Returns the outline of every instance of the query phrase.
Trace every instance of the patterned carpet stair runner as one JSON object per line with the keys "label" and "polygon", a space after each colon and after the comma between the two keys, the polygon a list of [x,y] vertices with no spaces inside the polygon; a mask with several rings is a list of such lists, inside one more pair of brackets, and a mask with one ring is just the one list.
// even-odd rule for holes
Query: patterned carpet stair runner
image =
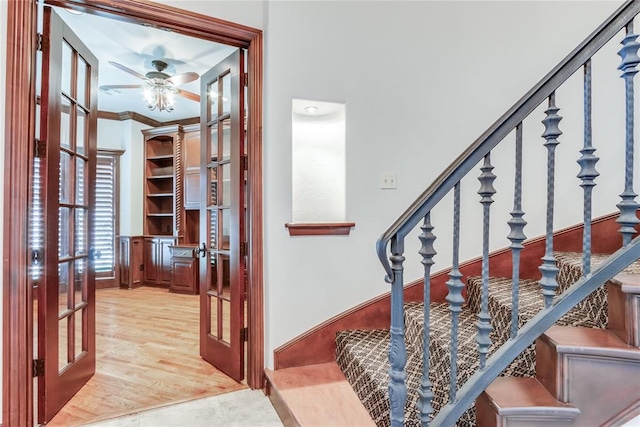
{"label": "patterned carpet stair runner", "polygon": [[[336,337],[336,360],[348,380],[378,426],[390,426],[388,397],[389,367],[388,358],[389,332],[385,330],[340,331]],[[449,400],[450,312],[446,303],[431,303],[430,375],[434,396],[433,405],[436,412]],[[407,378],[408,396],[405,414],[405,426],[420,425],[416,403],[418,399],[417,388],[422,374],[423,310],[421,303],[407,303],[405,307],[405,322],[407,349]],[[481,278],[470,277],[467,286],[468,295],[466,307],[460,314],[458,342],[459,349],[457,384],[462,384],[478,369],[475,318],[480,306]],[[510,278],[489,278],[489,308],[494,329],[491,335],[493,344],[489,351],[490,355],[508,339],[510,332],[512,285]],[[557,324],[563,325],[606,328],[606,288],[601,288],[562,318]],[[537,281],[523,279],[520,283],[519,316],[520,327],[533,317],[544,305]],[[563,291],[580,278],[582,261],[580,253],[557,253],[559,291]],[[535,352],[533,344],[501,374],[507,376],[535,376]],[[458,426],[475,426],[475,410],[473,405],[458,422]],[[592,264],[593,268],[607,256],[594,254]],[[631,272],[640,272],[640,262],[624,271]]]}

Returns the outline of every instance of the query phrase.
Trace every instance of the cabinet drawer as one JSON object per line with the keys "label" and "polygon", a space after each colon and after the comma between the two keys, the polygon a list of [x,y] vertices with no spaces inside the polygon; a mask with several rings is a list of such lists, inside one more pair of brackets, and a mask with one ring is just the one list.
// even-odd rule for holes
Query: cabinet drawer
{"label": "cabinet drawer", "polygon": [[194,255],[193,250],[180,249],[178,250],[174,250],[173,255],[173,257],[192,258],[194,257]]}
{"label": "cabinet drawer", "polygon": [[175,258],[186,258],[190,259],[195,258],[195,249],[192,247],[187,247],[174,246],[170,247],[172,257]]}

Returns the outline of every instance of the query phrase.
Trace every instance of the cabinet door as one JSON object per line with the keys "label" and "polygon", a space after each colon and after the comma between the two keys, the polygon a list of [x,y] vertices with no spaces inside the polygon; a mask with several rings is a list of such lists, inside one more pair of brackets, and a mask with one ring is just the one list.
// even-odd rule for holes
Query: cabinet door
{"label": "cabinet door", "polygon": [[199,172],[195,173],[186,173],[184,177],[184,208],[188,210],[192,209],[194,210],[199,209],[200,203],[199,199],[200,195],[200,176]]}
{"label": "cabinet door", "polygon": [[184,171],[184,205],[185,209],[199,209],[200,205],[200,131],[186,133],[184,137],[184,162],[185,166]]}
{"label": "cabinet door", "polygon": [[170,285],[172,281],[172,277],[171,255],[170,246],[174,244],[174,239],[158,239],[158,267],[160,274],[159,280],[161,284],[166,285]]}
{"label": "cabinet door", "polygon": [[195,259],[181,258],[173,258],[173,282],[170,289],[175,292],[196,293],[197,291],[196,287],[197,279],[196,272],[197,274],[197,264]]}
{"label": "cabinet door", "polygon": [[183,146],[184,148],[184,159],[185,171],[186,173],[193,172],[199,174],[200,168],[200,131],[194,131],[192,132],[185,133]]}
{"label": "cabinet door", "polygon": [[145,283],[152,284],[159,284],[158,269],[158,243],[156,239],[148,238],[144,238],[144,277]]}

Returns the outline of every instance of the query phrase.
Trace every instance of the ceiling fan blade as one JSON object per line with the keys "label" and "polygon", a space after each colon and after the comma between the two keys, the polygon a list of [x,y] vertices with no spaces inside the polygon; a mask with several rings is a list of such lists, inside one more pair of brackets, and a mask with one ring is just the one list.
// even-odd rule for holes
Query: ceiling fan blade
{"label": "ceiling fan blade", "polygon": [[102,85],[98,87],[101,90],[123,89],[134,89],[147,87],[144,85]]}
{"label": "ceiling fan blade", "polygon": [[148,80],[147,77],[125,66],[120,64],[113,61],[108,61],[108,63],[117,68],[134,76],[146,81]]}
{"label": "ceiling fan blade", "polygon": [[182,89],[178,89],[178,94],[183,97],[196,102],[200,102],[200,97],[198,94],[188,91]]}
{"label": "ceiling fan blade", "polygon": [[172,83],[174,86],[178,86],[198,79],[199,77],[198,73],[192,72],[188,72],[180,74],[167,78],[165,81]]}

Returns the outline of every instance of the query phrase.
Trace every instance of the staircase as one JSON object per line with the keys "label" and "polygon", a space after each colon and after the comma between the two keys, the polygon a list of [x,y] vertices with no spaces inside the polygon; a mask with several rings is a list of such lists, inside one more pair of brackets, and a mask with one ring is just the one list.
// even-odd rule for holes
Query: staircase
{"label": "staircase", "polygon": [[[640,64],[638,35],[634,31],[634,20],[640,12],[640,0],[627,1],[448,166],[378,239],[375,249],[391,286],[390,331],[344,332],[338,334],[336,358],[376,422],[398,427],[408,424],[447,426],[476,424],[473,405],[477,398],[482,422],[491,419],[490,425],[534,424],[548,421],[578,425],[599,425],[605,422],[616,423],[640,412],[638,349],[629,346],[628,333],[613,334],[605,330],[605,285],[640,258],[640,239],[637,235],[639,205],[634,191],[635,109],[634,79]],[[594,200],[595,181],[604,179],[599,172],[592,123],[616,122],[610,115],[594,115],[592,105],[603,101],[592,88],[600,58],[594,55],[615,37],[620,36],[620,76],[624,85],[625,127],[619,146],[624,149],[624,161],[602,172],[608,184],[617,176],[624,184],[617,204],[621,248],[614,253],[597,257],[592,254],[591,228],[593,207],[601,209],[612,201]],[[569,157],[557,148],[563,140],[561,104],[570,102],[564,84],[575,75],[582,77],[582,145]],[[584,226],[582,254],[554,253],[554,219],[557,212],[582,214]],[[534,262],[540,269],[535,281],[521,280],[521,271],[531,272],[532,259],[521,262],[528,216],[545,219],[545,247],[543,256]],[[436,238],[452,241],[447,303],[431,304],[431,269],[436,263]],[[491,276],[489,254],[496,225],[509,227],[512,273],[506,280]],[[420,244],[417,250],[424,273],[424,305],[404,305],[405,262],[417,263],[410,249],[417,233]],[[538,106],[545,106],[541,141],[546,153],[546,162],[535,161],[537,154],[528,151],[527,167],[534,164],[534,173],[523,174],[524,141],[529,151],[532,136],[524,132],[539,115]],[[471,242],[482,248],[482,270],[479,278],[467,278],[466,285],[460,270],[461,246]],[[504,202],[492,209],[493,201],[505,196],[505,187],[496,190],[494,168],[506,164],[500,178],[513,185],[511,210],[507,215]],[[532,195],[522,190],[524,180],[547,200],[540,212],[541,197],[525,212],[522,198]],[[557,181],[567,177],[555,172],[568,170],[578,162],[579,188],[574,180],[561,182],[563,193],[556,194]],[[470,223],[481,228],[481,238],[460,239]],[[478,201],[460,190],[479,180]],[[535,391],[535,397],[520,393],[527,403],[518,403],[509,389]],[[637,331],[638,317],[614,320]],[[388,354],[388,362],[382,362],[379,354],[362,354],[366,363],[359,360],[364,348]],[[582,195],[582,203],[568,201],[578,190]],[[497,379],[515,374],[527,380]],[[601,387],[606,393],[599,399],[593,397]],[[503,154],[507,148],[514,149],[513,158]],[[467,207],[479,201],[479,210]],[[385,393],[386,400],[371,397]],[[452,219],[451,232],[445,226]],[[576,133],[566,139],[576,141]],[[633,385],[624,384],[633,377]]]}
{"label": "staircase", "polygon": [[[640,64],[638,35],[634,31],[634,20],[640,12],[640,0],[628,0],[450,164],[377,240],[376,251],[390,285],[389,329],[354,330],[336,329],[335,360],[376,425],[501,426],[571,425],[576,426],[622,425],[640,414],[640,245],[637,195],[634,190],[635,102],[634,79]],[[608,101],[600,95],[612,87],[593,91],[592,84],[610,76],[598,67],[611,64],[610,57],[601,62],[596,53],[615,38],[620,44],[620,88],[624,87],[624,118],[593,113],[593,102],[606,109]],[[554,250],[557,211],[581,219],[583,232],[581,253]],[[600,242],[592,242],[593,209],[612,212],[616,206],[619,212],[615,221],[620,228],[604,237],[616,243],[613,253],[592,253]],[[405,270],[405,262],[423,270],[421,303],[405,303]],[[470,244],[482,249],[480,276],[465,277],[465,265],[460,263],[461,249]],[[497,275],[489,255],[491,248],[507,226],[510,245]],[[580,103],[580,108],[566,108],[573,120],[583,122],[584,134],[567,132],[568,147],[563,150],[562,105]],[[528,218],[544,218],[544,227],[533,228],[533,234],[544,234],[544,249],[533,256],[525,232]],[[620,137],[593,137],[592,122],[626,123]],[[278,369],[266,376],[280,397],[288,390],[278,385]],[[583,85],[582,96],[565,88],[564,83],[573,78]],[[438,282],[441,272],[448,272],[446,301],[437,302],[446,284]],[[596,147],[601,146],[604,166],[602,177],[597,169]],[[326,329],[308,334],[319,342],[334,323],[329,322]],[[347,425],[334,422],[331,409],[325,407],[326,425]],[[513,192],[493,185],[497,178],[513,186]],[[363,328],[379,323],[380,316],[368,323],[352,317]],[[604,182],[605,195],[592,192],[597,182]],[[438,255],[436,240],[452,243]],[[555,171],[579,170],[569,183],[566,175]],[[534,136],[523,129],[539,129],[541,120],[544,131]],[[473,225],[481,235],[464,238]],[[460,188],[479,188],[474,198]],[[445,260],[434,275],[432,269],[442,256]],[[570,199],[575,193],[583,196],[580,203]],[[310,346],[301,353],[308,355],[317,348]],[[303,347],[303,338],[291,348]],[[329,362],[317,356],[314,363]],[[607,197],[620,193],[619,201]],[[435,146],[444,141],[425,141]]]}
{"label": "staircase", "polygon": [[[640,324],[640,274],[640,261],[628,268],[608,285],[599,289],[564,316],[533,345],[520,354],[485,391],[457,422],[458,426],[509,426],[519,423],[530,426],[538,425],[581,426],[618,425],[640,411],[640,351],[636,335]],[[336,338],[336,361],[377,426],[390,426],[388,391],[389,377],[388,351],[390,338],[388,330],[355,330],[339,332]],[[447,303],[431,303],[430,377],[434,396],[432,404],[436,413],[448,402],[450,330],[450,314]],[[406,405],[405,425],[421,425],[417,408],[419,383],[422,374],[423,308],[421,303],[406,303],[405,310],[407,353],[407,386],[409,393]],[[463,384],[476,371],[478,364],[475,336],[477,315],[480,311],[482,278],[470,277],[467,281],[468,300],[459,318],[458,383]],[[490,355],[510,337],[512,278],[490,278],[488,305],[493,327]],[[545,305],[536,280],[524,280],[520,282],[519,326],[523,325],[534,317]],[[558,274],[559,292],[563,292],[581,277],[582,254],[576,253],[555,253],[559,270]],[[592,257],[595,266],[608,256],[599,254]],[[615,319],[608,330],[607,306]],[[598,376],[591,375],[583,369],[601,370]],[[601,381],[602,376],[613,377],[608,385]]]}

